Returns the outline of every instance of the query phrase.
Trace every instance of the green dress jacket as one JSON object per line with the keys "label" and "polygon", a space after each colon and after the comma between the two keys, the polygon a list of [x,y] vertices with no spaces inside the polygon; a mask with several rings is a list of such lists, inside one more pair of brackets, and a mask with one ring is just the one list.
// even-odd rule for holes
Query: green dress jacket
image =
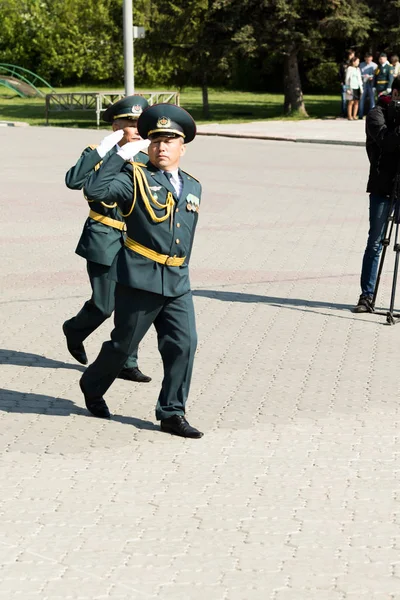
{"label": "green dress jacket", "polygon": [[392,87],[394,76],[394,70],[393,66],[388,63],[384,65],[378,65],[378,66],[375,72],[374,79],[374,85],[378,94]]}
{"label": "green dress jacket", "polygon": [[[110,278],[124,285],[169,297],[177,297],[190,290],[189,263],[198,216],[201,196],[201,184],[189,174],[179,170],[183,185],[179,199],[173,186],[162,171],[155,167],[149,160],[142,169],[133,163],[126,163],[117,154],[113,154],[87,180],[84,187],[85,194],[97,203],[108,202],[116,202],[124,216],[127,227],[127,241],[118,253],[110,270]],[[131,249],[127,244],[132,242],[162,258],[160,262]],[[169,257],[176,257],[181,264],[173,267],[165,261]]]}
{"label": "green dress jacket", "polygon": [[[106,199],[94,206],[90,196],[84,195],[95,218],[87,218],[75,252],[89,261],[110,267],[116,255],[123,245],[125,237],[125,229],[124,220],[115,203]],[[108,160],[117,150],[116,146],[102,160],[97,152],[94,144],[84,150],[75,166],[66,173],[65,181],[68,188],[78,190],[82,189],[88,177],[98,169],[103,162]],[[148,158],[147,154],[140,152],[135,157],[135,161],[143,163],[147,162]],[[108,224],[100,221],[101,217],[109,218]],[[114,221],[114,226],[110,225]]]}

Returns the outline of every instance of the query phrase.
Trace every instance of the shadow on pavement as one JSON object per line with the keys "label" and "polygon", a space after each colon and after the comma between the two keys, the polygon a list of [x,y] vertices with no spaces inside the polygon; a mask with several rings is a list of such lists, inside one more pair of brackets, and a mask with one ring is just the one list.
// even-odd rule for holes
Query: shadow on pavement
{"label": "shadow on pavement", "polygon": [[157,431],[161,432],[159,426],[150,421],[146,421],[138,418],[112,414],[111,420],[124,424],[131,425],[138,429],[146,430]]}
{"label": "shadow on pavement", "polygon": [[[58,416],[80,415],[95,418],[85,409],[83,397],[81,406],[76,405],[73,401],[65,399],[59,397],[55,398],[50,396],[32,393],[16,392],[18,391],[0,388],[0,411],[11,413],[32,413],[41,415]],[[122,424],[131,425],[138,429],[159,431],[159,427],[150,421],[144,420],[134,417],[112,414],[111,421],[115,421]],[[97,419],[101,422],[105,421]]]}
{"label": "shadow on pavement", "polygon": [[[373,318],[373,314],[368,315],[367,318],[362,318],[360,314],[355,314],[351,312],[353,305],[345,304],[336,304],[332,302],[328,302],[291,298],[283,298],[236,292],[198,289],[193,291],[193,296],[210,298],[216,300],[230,302],[255,303],[263,303],[293,311],[299,311],[316,314],[320,316],[326,316],[338,319],[355,320],[374,325],[384,325],[386,324]],[[340,310],[346,314],[340,315],[318,309]]]}
{"label": "shadow on pavement", "polygon": [[51,359],[41,355],[13,350],[0,349],[0,364],[11,364],[16,365],[49,368],[61,368],[77,370],[83,372],[86,367],[76,364],[72,364],[61,361]]}
{"label": "shadow on pavement", "polygon": [[223,301],[233,302],[264,303],[280,306],[299,307],[325,308],[329,308],[337,310],[351,310],[352,305],[344,304],[338,304],[327,302],[290,298],[273,297],[246,293],[198,289],[193,291],[194,296],[206,297]]}
{"label": "shadow on pavement", "polygon": [[27,413],[31,413],[56,416],[67,416],[73,414],[82,415],[87,414],[86,409],[75,404],[73,401],[40,394],[19,392],[2,388],[0,390],[0,411],[8,412]]}

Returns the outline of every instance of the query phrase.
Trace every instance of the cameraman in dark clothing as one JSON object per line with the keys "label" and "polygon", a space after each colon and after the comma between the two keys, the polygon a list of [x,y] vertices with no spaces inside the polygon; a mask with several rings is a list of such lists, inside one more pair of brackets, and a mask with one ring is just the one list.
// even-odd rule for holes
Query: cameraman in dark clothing
{"label": "cameraman in dark clothing", "polygon": [[370,229],[368,235],[367,245],[364,254],[361,275],[361,293],[358,303],[352,311],[359,313],[373,311],[372,301],[377,277],[377,273],[384,234],[391,204],[390,199],[398,167],[400,166],[400,104],[398,109],[396,104],[400,99],[400,80],[396,79],[393,83],[391,95],[381,95],[376,106],[368,114],[366,120],[366,148],[370,164],[370,170],[367,191],[370,195],[369,216]]}

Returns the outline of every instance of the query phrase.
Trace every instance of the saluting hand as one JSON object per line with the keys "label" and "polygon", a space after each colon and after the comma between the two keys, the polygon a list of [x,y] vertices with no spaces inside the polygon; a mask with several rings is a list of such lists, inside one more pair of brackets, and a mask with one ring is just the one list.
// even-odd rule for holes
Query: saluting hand
{"label": "saluting hand", "polygon": [[133,142],[129,142],[123,145],[117,153],[122,158],[127,161],[129,160],[133,160],[134,156],[140,152],[140,151],[144,150],[149,146],[150,142],[148,139],[142,139]]}
{"label": "saluting hand", "polygon": [[100,158],[104,158],[105,155],[121,140],[125,133],[121,130],[118,130],[108,135],[102,140],[100,144],[96,149],[100,157]]}

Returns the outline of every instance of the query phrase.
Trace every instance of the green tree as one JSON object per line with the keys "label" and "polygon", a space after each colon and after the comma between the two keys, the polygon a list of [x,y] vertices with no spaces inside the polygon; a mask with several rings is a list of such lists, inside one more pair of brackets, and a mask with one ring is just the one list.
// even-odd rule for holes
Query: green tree
{"label": "green tree", "polygon": [[[0,0],[1,25],[0,30],[0,61],[15,64],[31,69],[55,84],[88,80],[97,81],[123,81],[122,0]],[[146,0],[139,0],[135,3],[134,18],[136,23],[141,26]]]}
{"label": "green tree", "polygon": [[400,53],[400,0],[386,0],[382,2],[378,0],[367,0],[371,11],[375,18],[374,26],[372,29],[369,41],[371,47],[379,51],[393,52]]}
{"label": "green tree", "polygon": [[149,21],[150,33],[146,40],[147,51],[158,63],[173,65],[173,69],[168,76],[170,81],[181,86],[188,85],[200,85],[202,89],[203,109],[204,118],[209,118],[210,114],[208,95],[208,88],[210,84],[223,81],[228,81],[231,74],[231,61],[235,45],[232,36],[236,28],[238,16],[222,3],[214,0],[153,0],[151,14]]}
{"label": "green tree", "polygon": [[[209,117],[208,86],[213,85],[228,85],[239,74],[243,83],[243,72],[254,83],[261,71],[268,72],[268,65],[280,64],[285,97],[284,112],[306,114],[298,63],[315,68],[323,55],[332,67],[335,52],[331,50],[339,45],[374,44],[381,49],[397,50],[400,37],[400,0],[307,0],[137,0],[134,4],[133,24],[146,27],[146,38],[135,43],[135,62],[136,80],[152,84],[201,85],[204,117]],[[0,62],[9,62],[35,71],[55,85],[84,82],[109,82],[121,86],[123,81],[122,0],[0,0]],[[382,39],[388,45],[382,48]],[[262,81],[256,87],[262,89]],[[318,69],[313,72],[318,78]]]}
{"label": "green tree", "polygon": [[367,39],[372,22],[365,0],[221,0],[219,4],[241,13],[241,24],[234,37],[246,55],[255,56],[262,48],[273,56],[280,55],[283,63],[284,109],[285,113],[299,113],[307,116],[299,71],[299,57],[303,54],[313,54],[320,57],[324,49],[325,41],[330,36],[338,36],[344,39],[351,38],[357,42]]}

